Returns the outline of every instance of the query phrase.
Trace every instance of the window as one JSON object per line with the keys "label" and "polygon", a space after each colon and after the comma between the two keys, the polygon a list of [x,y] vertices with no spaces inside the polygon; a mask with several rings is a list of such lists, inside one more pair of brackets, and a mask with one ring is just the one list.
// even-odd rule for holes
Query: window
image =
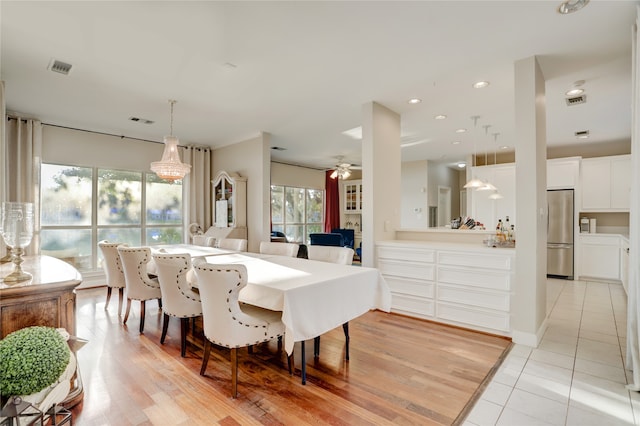
{"label": "window", "polygon": [[160,179],[153,173],[61,165],[43,164],[41,170],[41,253],[66,260],[81,271],[92,271],[101,267],[101,258],[97,248],[97,241],[104,240],[126,243],[132,246],[182,242],[182,186],[180,181],[169,183]]}
{"label": "window", "polygon": [[309,234],[319,232],[323,232],[324,192],[323,190],[271,185],[271,211],[272,231],[276,231],[283,232],[286,236],[288,241],[301,243],[305,244],[309,244]]}

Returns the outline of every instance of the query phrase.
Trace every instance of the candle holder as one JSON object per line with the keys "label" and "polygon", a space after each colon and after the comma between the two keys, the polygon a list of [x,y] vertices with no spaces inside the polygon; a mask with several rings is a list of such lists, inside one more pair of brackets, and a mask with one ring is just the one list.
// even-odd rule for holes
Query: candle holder
{"label": "candle holder", "polygon": [[7,202],[2,203],[1,226],[0,230],[6,245],[10,248],[11,252],[12,262],[14,266],[13,272],[3,278],[5,283],[14,283],[28,280],[32,278],[31,274],[22,270],[21,265],[23,262],[24,249],[29,245],[33,236],[34,222],[33,203]]}

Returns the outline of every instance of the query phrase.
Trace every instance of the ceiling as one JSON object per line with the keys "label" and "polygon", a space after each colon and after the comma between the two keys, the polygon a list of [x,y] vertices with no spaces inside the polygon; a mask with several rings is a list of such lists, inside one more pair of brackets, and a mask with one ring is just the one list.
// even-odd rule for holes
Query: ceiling
{"label": "ceiling", "polygon": [[[334,166],[339,155],[349,162],[360,163],[361,142],[341,133],[360,126],[362,105],[373,100],[401,114],[403,161],[426,159],[454,163],[474,152],[495,152],[499,146],[514,147],[514,61],[537,55],[546,81],[547,135],[548,145],[591,144],[631,139],[631,30],[639,1],[591,1],[583,10],[563,16],[557,12],[560,1],[434,1],[214,2],[210,1],[70,2],[5,1],[0,2],[1,34],[1,70],[8,110],[38,118],[45,123],[156,141],[169,133],[169,99],[176,99],[173,131],[181,143],[219,147],[251,138],[262,132],[271,133],[271,145],[287,149],[272,152],[273,160],[322,168]],[[567,107],[564,94],[580,79],[588,102]],[[47,70],[53,58],[73,65],[67,76]],[[575,131],[590,130],[590,139],[576,139]],[[473,89],[472,84],[483,79],[491,84],[483,89]],[[129,121],[130,116],[151,120],[153,124]],[[423,102],[413,105],[406,101],[417,97]],[[433,119],[438,113],[448,116],[442,121]],[[480,116],[476,127],[470,116]],[[454,133],[464,127],[468,133]]]}

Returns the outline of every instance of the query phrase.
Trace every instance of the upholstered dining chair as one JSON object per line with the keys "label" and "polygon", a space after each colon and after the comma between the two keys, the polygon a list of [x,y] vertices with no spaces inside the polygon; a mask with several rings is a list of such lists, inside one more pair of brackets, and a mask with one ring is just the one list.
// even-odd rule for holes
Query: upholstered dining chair
{"label": "upholstered dining chair", "polygon": [[[313,260],[346,265],[351,265],[353,261],[354,249],[344,247],[326,246],[310,245],[308,248],[308,259]],[[345,336],[345,358],[349,360],[349,331],[348,322],[343,324],[343,329]],[[320,336],[314,337],[314,356],[318,358],[320,349]]]}
{"label": "upholstered dining chair", "polygon": [[189,320],[202,316],[202,307],[199,293],[193,291],[188,281],[187,276],[192,270],[191,256],[187,253],[179,254],[171,254],[153,253],[152,256],[156,265],[158,281],[160,285],[163,303],[163,325],[160,343],[164,344],[168,328],[170,317],[180,318],[181,324],[181,356],[185,358],[186,350],[186,338],[189,326]]}
{"label": "upholstered dining chair", "polygon": [[[238,348],[247,347],[260,343],[265,342],[284,335],[285,327],[281,320],[281,312],[264,309],[252,305],[239,303],[238,299],[239,291],[247,285],[247,270],[244,265],[236,264],[211,264],[199,260],[194,262],[194,269],[197,280],[203,308],[203,324],[205,339],[204,354],[200,374],[205,375],[212,343],[221,346],[230,348],[232,387],[231,393],[233,398],[237,398],[237,390]],[[289,367],[291,372],[291,357],[289,357]]]}
{"label": "upholstered dining chair", "polygon": [[269,254],[296,257],[299,249],[299,245],[295,243],[271,242],[266,242],[262,241],[260,244],[260,254]]}
{"label": "upholstered dining chair", "polygon": [[243,252],[247,252],[247,239],[226,238],[218,240],[218,248],[237,251]]}
{"label": "upholstered dining chair", "polygon": [[117,248],[122,243],[112,243],[106,240],[101,240],[98,245],[103,257],[103,267],[106,277],[107,293],[105,307],[107,311],[112,293],[112,289],[118,289],[119,293],[118,314],[120,317],[122,310],[124,291],[126,285],[123,270]]}
{"label": "upholstered dining chair", "polygon": [[153,279],[149,278],[147,271],[147,264],[151,258],[151,251],[149,247],[130,247],[120,246],[117,248],[122,264],[126,283],[127,303],[126,312],[123,320],[123,324],[127,322],[131,306],[131,300],[140,300],[140,325],[139,330],[142,334],[144,330],[146,300],[158,299],[159,306],[162,307],[161,294],[161,290],[157,278]]}

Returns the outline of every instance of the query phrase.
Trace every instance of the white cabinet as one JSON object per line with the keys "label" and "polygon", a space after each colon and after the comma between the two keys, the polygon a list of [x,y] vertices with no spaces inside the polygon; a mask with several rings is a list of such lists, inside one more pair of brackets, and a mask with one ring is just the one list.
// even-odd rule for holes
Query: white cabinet
{"label": "white cabinet", "polygon": [[377,266],[390,287],[392,295],[392,311],[404,314],[501,335],[510,335],[511,286],[514,279],[515,259],[515,251],[508,249],[493,249],[462,244],[449,244],[421,242],[390,241],[377,243]]}
{"label": "white cabinet", "polygon": [[349,181],[343,181],[343,201],[344,199],[343,209],[345,214],[361,213],[362,207],[362,199],[363,193],[361,180],[353,180]]}
{"label": "white cabinet", "polygon": [[592,211],[596,212],[609,211],[629,211],[629,204],[631,180],[630,155],[603,157],[583,159],[581,165],[582,211]]}
{"label": "white cabinet", "polygon": [[472,171],[472,176],[492,184],[496,187],[499,193],[504,198],[496,199],[488,198],[494,191],[478,191],[474,189],[467,189],[471,194],[471,210],[470,215],[477,221],[483,223],[488,230],[494,229],[499,219],[504,220],[508,215],[512,224],[516,225],[515,196],[516,187],[515,184],[515,165],[512,163],[500,165],[475,167]]}
{"label": "white cabinet", "polygon": [[213,237],[217,239],[226,238],[247,238],[247,179],[236,174],[231,174],[221,171],[212,182],[213,221],[213,225],[204,235]]}
{"label": "white cabinet", "polygon": [[629,273],[629,240],[625,238],[621,237],[620,260],[620,279],[622,283],[624,290],[628,295]]}
{"label": "white cabinet", "polygon": [[577,188],[579,185],[579,175],[580,157],[572,157],[568,158],[551,159],[547,161],[547,189],[566,189]]}
{"label": "white cabinet", "polygon": [[592,234],[578,234],[578,256],[579,274],[581,279],[592,278],[603,280],[616,281],[620,280],[620,237],[616,235]]}

